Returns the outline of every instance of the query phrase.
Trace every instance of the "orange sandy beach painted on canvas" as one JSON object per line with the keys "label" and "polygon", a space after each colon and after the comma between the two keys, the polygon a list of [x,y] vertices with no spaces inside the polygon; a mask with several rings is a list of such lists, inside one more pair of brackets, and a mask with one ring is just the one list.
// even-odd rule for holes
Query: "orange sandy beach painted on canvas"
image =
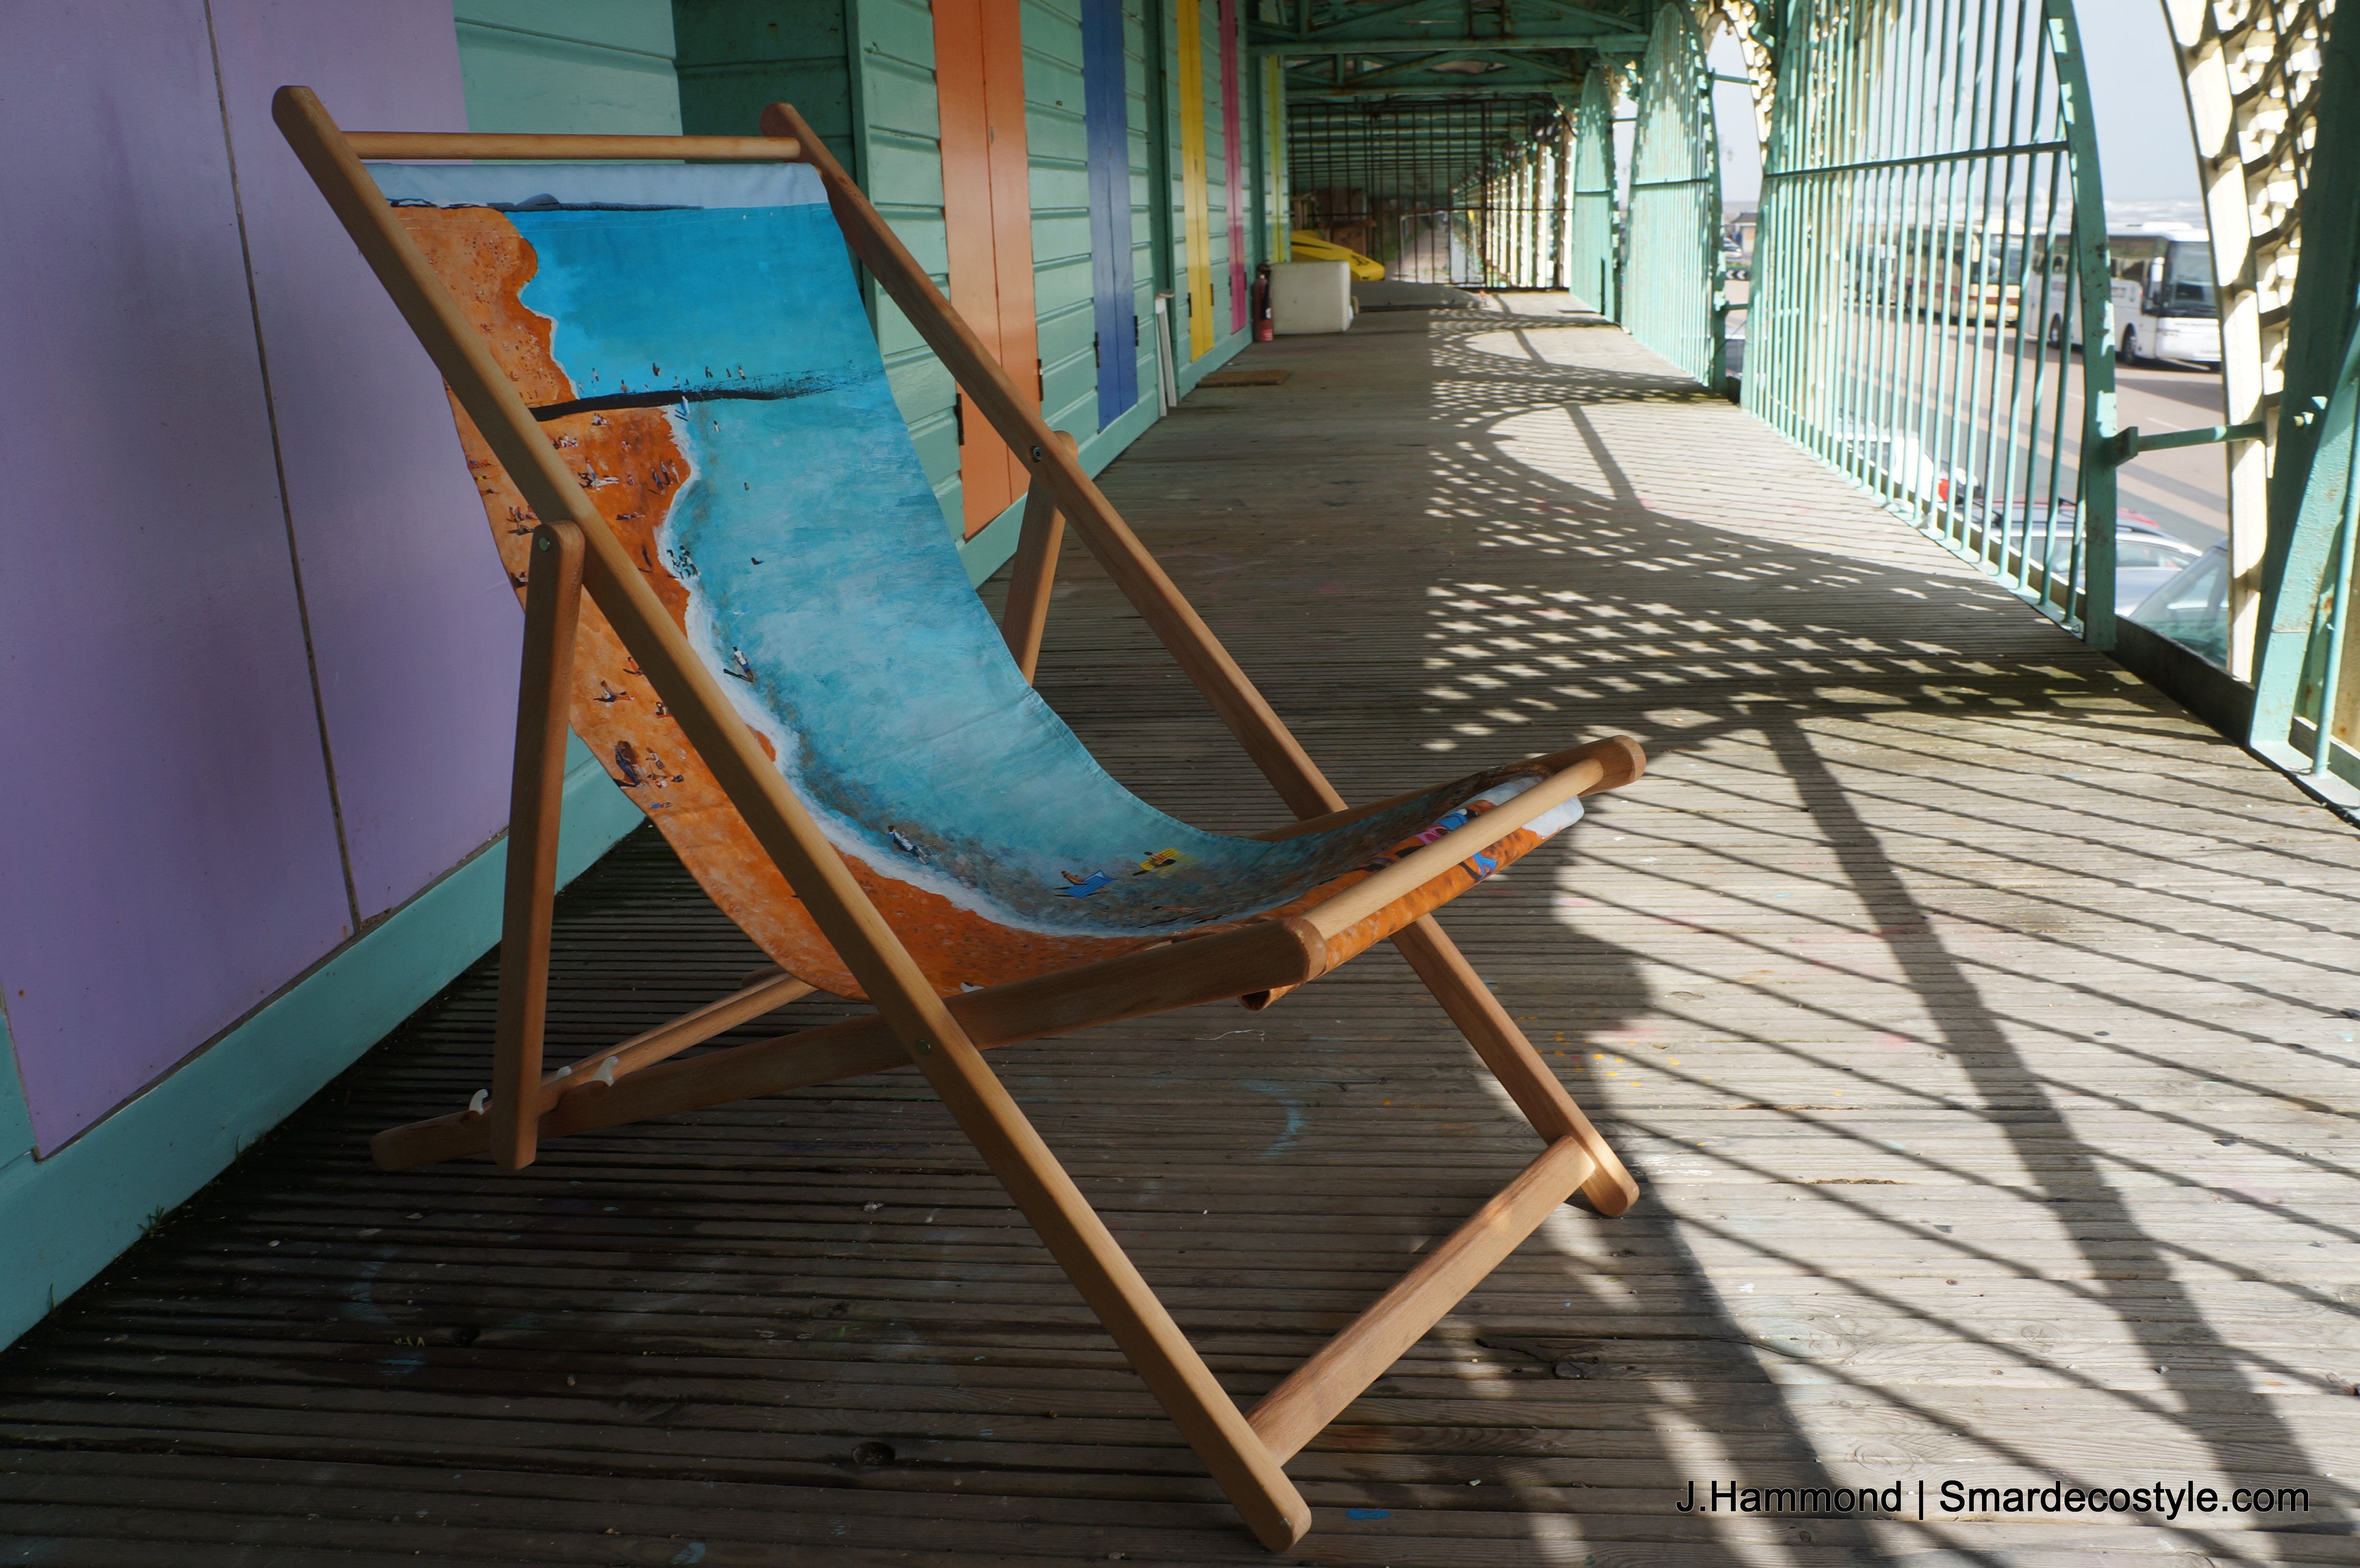
{"label": "orange sandy beach painted on canvas", "polygon": [[[573,727],[616,779],[650,815],[716,903],[772,958],[791,973],[833,994],[858,996],[861,992],[595,608],[585,605],[575,671]],[[519,301],[538,266],[531,247],[502,213],[481,208],[405,208],[399,213],[437,272],[465,307],[530,406],[547,407],[580,397],[552,354],[552,322]],[[690,467],[661,409],[623,408],[551,419],[543,426],[675,621],[684,626],[689,593],[664,560],[658,535]],[[854,855],[847,863],[937,988],[945,993],[1048,972],[1146,945],[1146,942],[1031,933],[1000,926],[930,892],[882,876]],[[490,450],[454,403],[457,426],[503,564],[520,594],[535,518]]]}

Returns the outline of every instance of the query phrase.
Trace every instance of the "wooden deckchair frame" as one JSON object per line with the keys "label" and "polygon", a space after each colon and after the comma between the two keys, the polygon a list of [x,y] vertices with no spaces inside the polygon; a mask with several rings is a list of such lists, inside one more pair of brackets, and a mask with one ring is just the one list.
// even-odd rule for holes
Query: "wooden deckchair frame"
{"label": "wooden deckchair frame", "polygon": [[[1328,941],[1555,804],[1634,779],[1644,758],[1624,739],[1535,759],[1549,775],[1531,789],[1305,913],[948,998],[938,996],[694,653],[363,167],[362,158],[802,160],[817,170],[847,242],[1032,474],[1002,632],[1028,681],[1033,672],[1063,528],[1069,523],[1301,820],[1267,839],[1338,825],[1382,807],[1349,808],[1080,466],[1072,438],[1051,431],[796,112],[781,103],[763,112],[761,137],[497,136],[343,133],[309,88],[283,87],[274,98],[274,119],[534,513],[504,911],[493,1085],[465,1112],[377,1135],[373,1150],[391,1169],[485,1149],[510,1170],[532,1161],[540,1139],[914,1063],[1252,1530],[1273,1552],[1302,1540],[1311,1513],[1282,1467],[1579,1189],[1609,1215],[1635,1201],[1636,1184],[1522,1032],[1429,916],[1391,938],[1540,1135],[1544,1149],[1513,1181],[1248,1413],[1230,1399],[981,1056],[985,1048],[1212,1000],[1285,991],[1328,967]],[[754,978],[735,996],[544,1077],[540,1062],[574,630],[585,589],[877,1009],[875,1015],[678,1062],[665,1059],[813,989],[782,975]]]}

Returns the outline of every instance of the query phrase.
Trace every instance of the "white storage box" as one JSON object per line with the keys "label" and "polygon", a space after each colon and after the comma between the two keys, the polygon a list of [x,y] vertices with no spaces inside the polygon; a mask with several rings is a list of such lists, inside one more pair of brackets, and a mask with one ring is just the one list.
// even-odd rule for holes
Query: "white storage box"
{"label": "white storage box", "polygon": [[1349,328],[1354,313],[1349,268],[1344,261],[1321,260],[1274,264],[1271,268],[1271,304],[1274,334],[1281,335],[1342,332]]}

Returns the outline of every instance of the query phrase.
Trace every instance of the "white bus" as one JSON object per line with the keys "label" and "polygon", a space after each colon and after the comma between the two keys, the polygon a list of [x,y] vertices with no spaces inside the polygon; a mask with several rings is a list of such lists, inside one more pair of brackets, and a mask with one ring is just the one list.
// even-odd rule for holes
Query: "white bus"
{"label": "white bus", "polygon": [[[2150,361],[2190,362],[2217,368],[2223,359],[2209,235],[2202,229],[2180,223],[2149,223],[2109,234],[2108,243],[2119,363],[2133,365]],[[2066,279],[2061,270],[2050,274],[2047,340],[2053,348],[2065,337]],[[2070,323],[2072,345],[2082,348],[2083,311],[2076,310]]]}

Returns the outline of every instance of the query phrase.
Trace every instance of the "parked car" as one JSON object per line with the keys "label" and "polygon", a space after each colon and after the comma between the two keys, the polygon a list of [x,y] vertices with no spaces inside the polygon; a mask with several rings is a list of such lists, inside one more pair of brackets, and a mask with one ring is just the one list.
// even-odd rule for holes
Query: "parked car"
{"label": "parked car", "polygon": [[1902,497],[1928,502],[1939,500],[1949,494],[1949,479],[1927,452],[1919,434],[1912,430],[1844,422],[1833,430],[1838,464],[1882,493],[1888,483]]}
{"label": "parked car", "polygon": [[[2115,613],[2126,615],[2204,554],[2203,550],[2165,531],[2148,517],[2118,508],[2115,530]],[[2010,549],[2040,552],[2045,533],[2048,569],[2060,574],[2070,569],[2078,514],[2073,501],[2059,499],[2051,527],[2049,504],[2045,497],[2013,501],[2006,507],[2005,535]],[[1971,522],[1983,524],[1986,510],[1977,504],[1968,507]]]}
{"label": "parked car", "polygon": [[2215,665],[2226,669],[2228,623],[2226,599],[2229,573],[2226,543],[2216,544],[2176,573],[2126,614],[2130,619],[2191,649]]}

